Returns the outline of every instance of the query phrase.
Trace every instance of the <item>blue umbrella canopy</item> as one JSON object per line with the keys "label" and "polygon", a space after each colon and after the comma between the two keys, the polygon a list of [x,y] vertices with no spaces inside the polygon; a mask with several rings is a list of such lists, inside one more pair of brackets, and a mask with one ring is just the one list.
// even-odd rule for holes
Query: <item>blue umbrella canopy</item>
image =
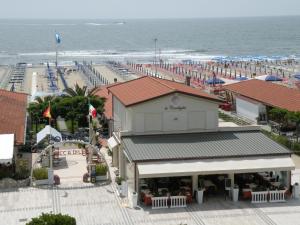
{"label": "blue umbrella canopy", "polygon": [[248,80],[248,78],[244,76],[240,76],[242,77],[238,77],[234,80],[237,80],[241,81]]}
{"label": "blue umbrella canopy", "polygon": [[267,77],[266,75],[265,81],[282,81],[282,78],[278,77],[275,75],[268,75]]}
{"label": "blue umbrella canopy", "polygon": [[300,79],[300,72],[299,74],[295,74],[294,77],[295,78]]}
{"label": "blue umbrella canopy", "polygon": [[208,84],[210,85],[213,84],[211,85],[216,84],[222,84],[226,83],[222,80],[218,78],[211,78],[205,81],[207,85]]}

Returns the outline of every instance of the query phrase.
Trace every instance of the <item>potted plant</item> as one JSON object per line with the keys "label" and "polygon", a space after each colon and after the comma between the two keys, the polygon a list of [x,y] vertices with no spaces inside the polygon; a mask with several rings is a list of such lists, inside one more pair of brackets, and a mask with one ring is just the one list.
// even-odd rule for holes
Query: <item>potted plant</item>
{"label": "potted plant", "polygon": [[204,185],[204,181],[205,180],[201,179],[199,181],[199,189],[197,191],[197,200],[198,204],[202,204],[203,202],[203,196],[205,189]]}
{"label": "potted plant", "polygon": [[120,177],[116,177],[115,182],[116,182],[116,186],[118,194],[119,195],[123,194],[122,193],[122,183],[124,180],[124,178]]}
{"label": "potted plant", "polygon": [[33,177],[35,181],[34,180],[35,185],[47,185],[48,183],[48,172],[47,168],[37,168],[33,170]]}
{"label": "potted plant", "polygon": [[299,199],[300,191],[300,187],[298,183],[296,182],[294,185],[293,195],[295,199]]}
{"label": "potted plant", "polygon": [[96,181],[103,181],[107,180],[107,176],[108,168],[106,164],[102,163],[103,164],[97,164],[96,167]]}
{"label": "potted plant", "polygon": [[137,192],[133,192],[131,195],[131,200],[132,208],[136,208],[137,206],[138,196]]}

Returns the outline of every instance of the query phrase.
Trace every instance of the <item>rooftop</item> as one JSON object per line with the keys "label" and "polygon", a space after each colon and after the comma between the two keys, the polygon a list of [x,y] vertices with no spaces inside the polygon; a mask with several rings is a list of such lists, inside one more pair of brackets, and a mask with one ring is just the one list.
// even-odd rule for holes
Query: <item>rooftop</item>
{"label": "rooftop", "polygon": [[148,76],[143,76],[143,77],[122,83],[113,86],[108,88],[109,91],[123,103],[126,107],[137,104],[160,97],[174,93],[181,93],[201,98],[204,98],[212,101],[223,102],[218,98],[210,94],[206,93],[203,91],[186,85],[178,82],[161,79]]}
{"label": "rooftop", "polygon": [[109,91],[108,88],[118,84],[119,83],[114,83],[116,84],[104,85],[99,87],[95,93],[95,95],[106,99],[104,106],[104,114],[107,119],[111,119],[113,118],[112,111],[112,95]]}
{"label": "rooftop", "polygon": [[229,131],[225,132],[194,133],[184,134],[174,134],[156,135],[126,136],[122,138],[127,156],[133,161],[146,161],[165,160],[188,159],[200,159],[219,158],[238,157],[259,156],[282,155],[288,155],[292,153],[289,150],[275,142],[259,131]]}
{"label": "rooftop", "polygon": [[244,81],[241,82],[224,86],[225,89],[227,90],[246,97],[263,103],[269,106],[276,107],[284,109],[291,111],[300,111],[300,92],[294,89],[288,88],[284,86],[276,84],[255,79]]}
{"label": "rooftop", "polygon": [[15,139],[18,145],[24,143],[26,117],[27,99],[28,95],[21,93],[12,92],[4,90],[0,90],[0,103],[1,107],[0,114],[0,134],[15,134]]}

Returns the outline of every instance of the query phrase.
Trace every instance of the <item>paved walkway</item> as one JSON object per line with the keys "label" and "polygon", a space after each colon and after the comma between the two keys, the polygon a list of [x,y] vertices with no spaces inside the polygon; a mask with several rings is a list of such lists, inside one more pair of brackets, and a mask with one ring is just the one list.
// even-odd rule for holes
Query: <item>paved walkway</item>
{"label": "paved walkway", "polygon": [[[99,183],[95,185],[82,183],[81,180],[72,179],[72,176],[78,172],[74,165],[68,164],[69,170],[65,174],[67,179],[57,187],[46,186],[42,188],[21,188],[16,190],[4,191],[0,191],[0,224],[11,225],[25,224],[31,218],[46,212],[68,214],[76,218],[78,225],[186,225],[276,225],[292,225],[299,224],[300,212],[300,200],[289,200],[285,203],[252,204],[248,202],[241,201],[236,203],[222,198],[210,198],[201,205],[195,203],[190,205],[186,208],[153,210],[149,207],[139,207],[135,209],[130,208],[125,200],[119,197],[116,192],[114,181],[114,174],[115,168],[111,168],[110,174],[112,177],[112,182]],[[108,156],[105,147],[100,150],[107,160],[109,165],[111,165],[111,157]],[[83,156],[68,156],[68,163],[74,160],[78,162],[77,158]]]}
{"label": "paved walkway", "polygon": [[58,126],[60,131],[63,132],[67,132],[68,130],[65,120],[65,119],[59,116],[57,119],[57,124]]}

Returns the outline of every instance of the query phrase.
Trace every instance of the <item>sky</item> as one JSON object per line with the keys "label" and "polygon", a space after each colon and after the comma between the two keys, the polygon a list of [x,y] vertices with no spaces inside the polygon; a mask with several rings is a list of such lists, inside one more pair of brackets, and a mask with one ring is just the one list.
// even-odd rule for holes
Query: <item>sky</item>
{"label": "sky", "polygon": [[225,17],[242,17],[265,16],[279,16],[300,15],[300,0],[25,0],[1,0],[0,14],[0,18],[19,18],[30,19],[34,18],[53,19],[120,19],[143,18],[190,18]]}

